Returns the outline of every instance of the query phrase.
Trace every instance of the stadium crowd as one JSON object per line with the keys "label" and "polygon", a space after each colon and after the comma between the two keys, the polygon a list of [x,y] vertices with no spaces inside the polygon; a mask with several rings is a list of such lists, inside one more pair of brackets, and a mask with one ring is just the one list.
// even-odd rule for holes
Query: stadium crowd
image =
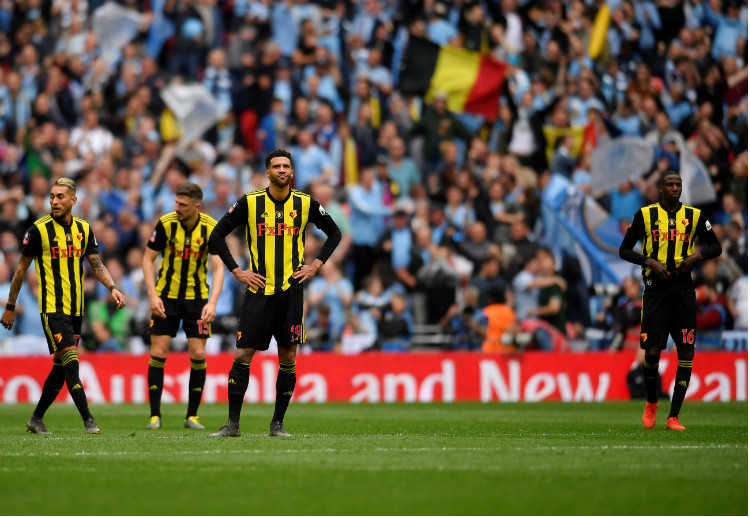
{"label": "stadium crowd", "polygon": [[[141,266],[143,251],[158,216],[173,210],[175,188],[189,179],[203,188],[202,210],[218,220],[242,193],[266,186],[262,157],[273,148],[289,148],[294,156],[295,188],[311,193],[336,220],[344,236],[338,250],[306,289],[306,320],[309,350],[408,350],[426,342],[442,348],[503,353],[531,348],[556,350],[577,342],[590,349],[637,348],[641,278],[626,278],[621,285],[586,285],[577,257],[547,246],[541,199],[549,182],[558,177],[589,193],[592,150],[621,134],[641,138],[655,149],[654,165],[641,179],[597,195],[598,202],[625,227],[639,207],[657,200],[655,177],[663,170],[680,168],[679,152],[691,151],[708,169],[717,200],[701,206],[722,243],[725,253],[694,271],[699,302],[699,345],[718,349],[721,330],[747,329],[747,4],[736,0],[606,0],[612,12],[603,54],[592,60],[587,51],[600,0],[412,0],[118,0],[119,5],[146,14],[139,35],[122,49],[110,70],[91,24],[103,0],[0,0],[0,302],[4,303],[25,230],[48,210],[50,182],[65,175],[79,184],[74,215],[90,221],[107,267],[128,301],[120,312],[108,303],[108,290],[90,278],[83,345],[89,351],[143,351],[150,315]],[[496,121],[446,110],[446,96],[438,92],[431,103],[399,92],[399,63],[409,36],[481,52],[508,64]],[[227,112],[226,118],[190,145],[178,149],[180,129],[159,93],[166,85],[202,83]],[[21,353],[44,336],[38,319],[35,274],[31,271],[17,301],[17,329],[0,332],[6,351]],[[226,276],[213,330],[213,350],[232,349],[243,288],[230,274]],[[308,231],[306,253],[315,256],[322,236]],[[233,256],[248,258],[239,238],[229,237]]]}

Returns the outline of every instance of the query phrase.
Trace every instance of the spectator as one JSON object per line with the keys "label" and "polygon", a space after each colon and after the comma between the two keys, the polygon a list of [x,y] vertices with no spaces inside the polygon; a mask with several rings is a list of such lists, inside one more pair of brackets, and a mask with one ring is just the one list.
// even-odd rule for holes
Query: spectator
{"label": "spectator", "polygon": [[411,312],[407,309],[407,301],[405,296],[399,293],[393,293],[390,298],[390,303],[389,307],[382,316],[378,325],[378,345],[380,349],[385,352],[405,352],[409,350],[411,338],[413,333],[413,320]]}
{"label": "spectator", "polygon": [[[550,281],[548,285],[540,288],[537,308],[532,308],[526,315],[538,318],[549,323],[562,333],[566,333],[566,322],[563,291],[558,281]],[[543,279],[550,280],[555,278],[555,262],[554,257],[548,248],[540,248],[535,255],[538,261],[539,273]]]}
{"label": "spectator", "polygon": [[317,322],[319,318],[319,306],[326,305],[328,314],[323,317],[328,329],[328,340],[333,343],[337,343],[340,339],[341,335],[354,294],[352,283],[342,275],[341,270],[334,264],[329,264],[321,270],[320,275],[315,277],[311,282],[306,291],[307,305],[307,314],[312,322]]}
{"label": "spectator", "polygon": [[482,309],[485,320],[479,323],[484,326],[480,332],[484,338],[482,345],[482,351],[485,353],[511,353],[515,351],[512,335],[519,331],[516,321],[516,316],[512,308],[505,304],[505,298],[504,293],[500,290],[494,288],[489,290],[488,295],[488,305]]}
{"label": "spectator", "polygon": [[381,187],[375,182],[374,171],[368,168],[361,171],[358,184],[350,188],[348,198],[351,207],[352,237],[352,256],[354,268],[354,287],[356,291],[361,288],[364,277],[371,274],[375,259],[375,245],[385,229],[385,217],[391,214],[391,209],[384,205]]}

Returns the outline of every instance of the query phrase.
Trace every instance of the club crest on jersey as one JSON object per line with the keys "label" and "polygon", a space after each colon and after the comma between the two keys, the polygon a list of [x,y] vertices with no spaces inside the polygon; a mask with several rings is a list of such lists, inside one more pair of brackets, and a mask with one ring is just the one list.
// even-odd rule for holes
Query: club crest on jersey
{"label": "club crest on jersey", "polygon": [[640,336],[641,342],[646,342],[647,340],[647,333],[641,333]]}
{"label": "club crest on jersey", "polygon": [[289,215],[292,219],[296,218],[298,214],[296,210],[291,210],[289,213]]}
{"label": "club crest on jersey", "polygon": [[56,342],[59,343],[62,341],[63,337],[61,333],[57,333],[53,336]]}
{"label": "club crest on jersey", "polygon": [[196,239],[195,243],[199,246],[200,246],[204,243],[204,239],[200,237]]}
{"label": "club crest on jersey", "polygon": [[682,225],[686,227],[688,226],[689,222],[687,219],[683,219],[682,221]]}
{"label": "club crest on jersey", "polygon": [[237,340],[240,340],[242,336],[242,332],[240,331],[238,331],[237,334]]}
{"label": "club crest on jersey", "polygon": [[29,241],[29,236],[30,238],[29,232],[26,232],[23,239],[23,245],[27,245]]}

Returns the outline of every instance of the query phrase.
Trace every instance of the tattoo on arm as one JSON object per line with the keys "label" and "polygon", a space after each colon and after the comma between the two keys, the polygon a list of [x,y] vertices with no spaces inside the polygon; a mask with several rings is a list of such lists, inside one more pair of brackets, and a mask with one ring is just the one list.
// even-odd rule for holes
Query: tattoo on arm
{"label": "tattoo on arm", "polygon": [[115,284],[107,268],[103,263],[99,254],[94,254],[87,257],[89,262],[96,277],[105,287],[109,288]]}
{"label": "tattoo on arm", "polygon": [[28,257],[24,255],[21,255],[15,272],[11,284],[8,296],[8,303],[15,304],[19,292],[23,284],[27,270],[33,259],[33,257]]}

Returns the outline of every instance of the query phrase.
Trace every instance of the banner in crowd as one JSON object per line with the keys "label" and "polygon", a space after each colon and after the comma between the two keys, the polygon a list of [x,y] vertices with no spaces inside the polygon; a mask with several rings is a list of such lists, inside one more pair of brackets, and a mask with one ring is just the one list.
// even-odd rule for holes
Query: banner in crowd
{"label": "banner in crowd", "polygon": [[[467,353],[389,354],[376,353],[356,355],[316,354],[298,356],[295,401],[300,403],[336,401],[353,402],[451,402],[455,401],[510,402],[532,402],[545,401],[588,402],[630,399],[626,377],[635,362],[632,350],[615,353],[601,352],[555,354],[542,352],[531,352],[515,355],[494,355]],[[108,354],[81,355],[80,375],[91,403],[142,403],[147,401],[147,375],[148,356]],[[747,400],[747,354],[732,352],[699,352],[695,358],[693,373],[687,394],[687,400],[714,401]],[[37,402],[52,360],[45,357],[2,357],[0,361],[0,399],[4,403]],[[278,358],[270,354],[258,354],[253,358],[250,383],[246,396],[248,402],[274,402]],[[189,359],[187,353],[171,353],[165,367],[164,402],[186,402],[188,397]],[[227,401],[226,382],[233,355],[226,353],[208,357],[208,372],[204,393],[204,403]],[[660,369],[664,388],[672,391],[677,365],[676,354],[662,355]],[[65,388],[59,397],[71,400]]]}
{"label": "banner in crowd", "polygon": [[442,47],[424,38],[410,37],[402,59],[398,89],[404,93],[424,96],[427,102],[431,103],[438,92],[446,93],[448,110],[458,113],[471,113],[484,116],[488,120],[496,120],[499,99],[505,77],[505,64],[494,60],[487,56],[461,48],[446,46]]}

